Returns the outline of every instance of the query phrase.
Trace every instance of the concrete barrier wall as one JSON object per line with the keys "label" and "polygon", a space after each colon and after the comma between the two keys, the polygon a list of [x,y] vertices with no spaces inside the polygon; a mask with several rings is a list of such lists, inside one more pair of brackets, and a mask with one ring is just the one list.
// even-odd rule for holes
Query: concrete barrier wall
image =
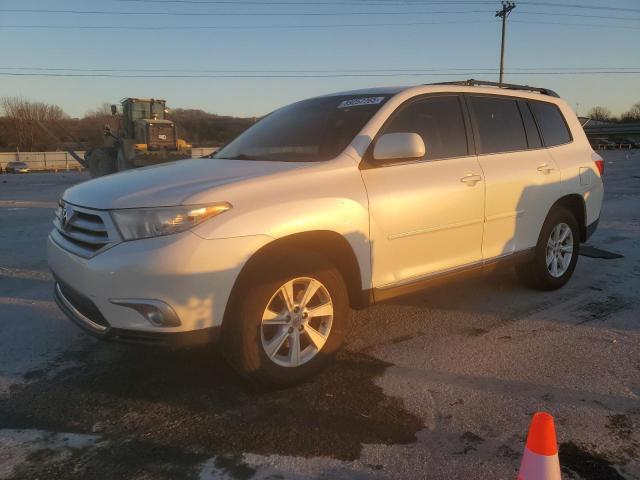
{"label": "concrete barrier wall", "polygon": [[[3,170],[8,162],[19,161],[26,163],[31,170],[80,170],[83,168],[68,152],[53,151],[55,152],[4,152],[0,153],[0,165]],[[75,151],[76,154],[83,158],[85,152],[83,151]]]}
{"label": "concrete barrier wall", "polygon": [[[3,170],[8,162],[19,161],[26,163],[30,169],[34,171],[45,170],[82,170],[83,168],[68,152],[54,151],[49,152],[0,152],[0,166]],[[214,147],[200,147],[192,149],[192,158],[199,158],[212,153],[218,149]],[[74,151],[79,157],[84,158],[85,151]]]}

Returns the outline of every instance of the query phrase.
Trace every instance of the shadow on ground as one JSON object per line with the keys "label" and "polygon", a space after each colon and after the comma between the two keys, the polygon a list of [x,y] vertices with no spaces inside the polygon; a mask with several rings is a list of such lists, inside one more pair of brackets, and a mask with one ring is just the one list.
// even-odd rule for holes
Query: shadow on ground
{"label": "shadow on ground", "polygon": [[28,429],[101,435],[106,441],[103,447],[76,451],[72,459],[61,462],[46,462],[46,452],[22,465],[16,474],[20,477],[46,473],[50,478],[130,478],[143,471],[152,478],[191,478],[197,464],[215,455],[227,459],[227,467],[240,476],[246,468],[239,460],[243,452],[304,456],[326,456],[346,460],[359,458],[362,443],[414,443],[416,432],[422,428],[422,421],[405,411],[400,400],[386,397],[373,380],[389,365],[365,355],[345,352],[323,373],[308,383],[285,390],[265,392],[254,389],[240,381],[224,362],[209,350],[167,351],[92,343],[83,351],[75,352],[61,361],[74,360],[79,366],[64,370],[53,379],[35,374],[32,383],[13,388],[10,398],[0,400],[0,428]]}

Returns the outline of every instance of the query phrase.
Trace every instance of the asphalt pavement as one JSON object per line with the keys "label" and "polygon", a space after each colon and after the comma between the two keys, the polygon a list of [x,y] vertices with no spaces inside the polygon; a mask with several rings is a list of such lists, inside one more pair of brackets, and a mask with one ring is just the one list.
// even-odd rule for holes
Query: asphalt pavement
{"label": "asphalt pavement", "polygon": [[83,172],[0,175],[0,480],[29,478],[92,479],[410,479],[515,479],[528,425],[534,411],[546,410],[555,416],[564,479],[640,479],[640,150],[606,152],[605,201],[599,229],[587,245],[623,257],[598,259],[598,250],[585,251],[569,284],[556,292],[535,292],[520,285],[510,270],[447,285],[352,314],[347,344],[332,367],[303,385],[279,391],[259,391],[241,381],[211,348],[175,351],[102,343],[83,334],[59,312],[52,299],[52,280],[46,266],[44,247],[57,199],[66,188],[88,178]]}

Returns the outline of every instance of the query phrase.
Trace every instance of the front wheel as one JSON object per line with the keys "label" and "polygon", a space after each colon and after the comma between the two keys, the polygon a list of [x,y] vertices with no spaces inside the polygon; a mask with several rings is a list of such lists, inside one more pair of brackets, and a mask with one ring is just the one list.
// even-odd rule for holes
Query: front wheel
{"label": "front wheel", "polygon": [[265,385],[280,386],[296,383],[305,379],[316,373],[329,362],[342,344],[349,309],[345,284],[338,270],[323,258],[311,252],[296,252],[288,255],[285,261],[271,263],[260,270],[259,275],[252,275],[255,284],[238,286],[242,291],[232,316],[228,320],[230,324],[223,339],[225,355],[239,373]]}
{"label": "front wheel", "polygon": [[551,211],[542,227],[538,242],[535,248],[534,258],[531,262],[518,266],[516,270],[519,277],[525,284],[541,290],[553,290],[564,286],[569,280],[573,273],[578,259],[580,242],[580,234],[578,224],[573,213],[563,208],[558,208]]}

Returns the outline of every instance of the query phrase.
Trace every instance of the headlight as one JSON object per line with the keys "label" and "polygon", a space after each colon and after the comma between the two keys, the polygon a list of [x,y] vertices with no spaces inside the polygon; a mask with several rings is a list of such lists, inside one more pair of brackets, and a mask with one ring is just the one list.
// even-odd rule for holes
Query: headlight
{"label": "headlight", "polygon": [[204,221],[220,214],[232,208],[231,204],[225,202],[213,203],[215,204],[169,207],[131,209],[115,210],[111,212],[112,217],[124,239],[131,240],[167,235],[189,230]]}

